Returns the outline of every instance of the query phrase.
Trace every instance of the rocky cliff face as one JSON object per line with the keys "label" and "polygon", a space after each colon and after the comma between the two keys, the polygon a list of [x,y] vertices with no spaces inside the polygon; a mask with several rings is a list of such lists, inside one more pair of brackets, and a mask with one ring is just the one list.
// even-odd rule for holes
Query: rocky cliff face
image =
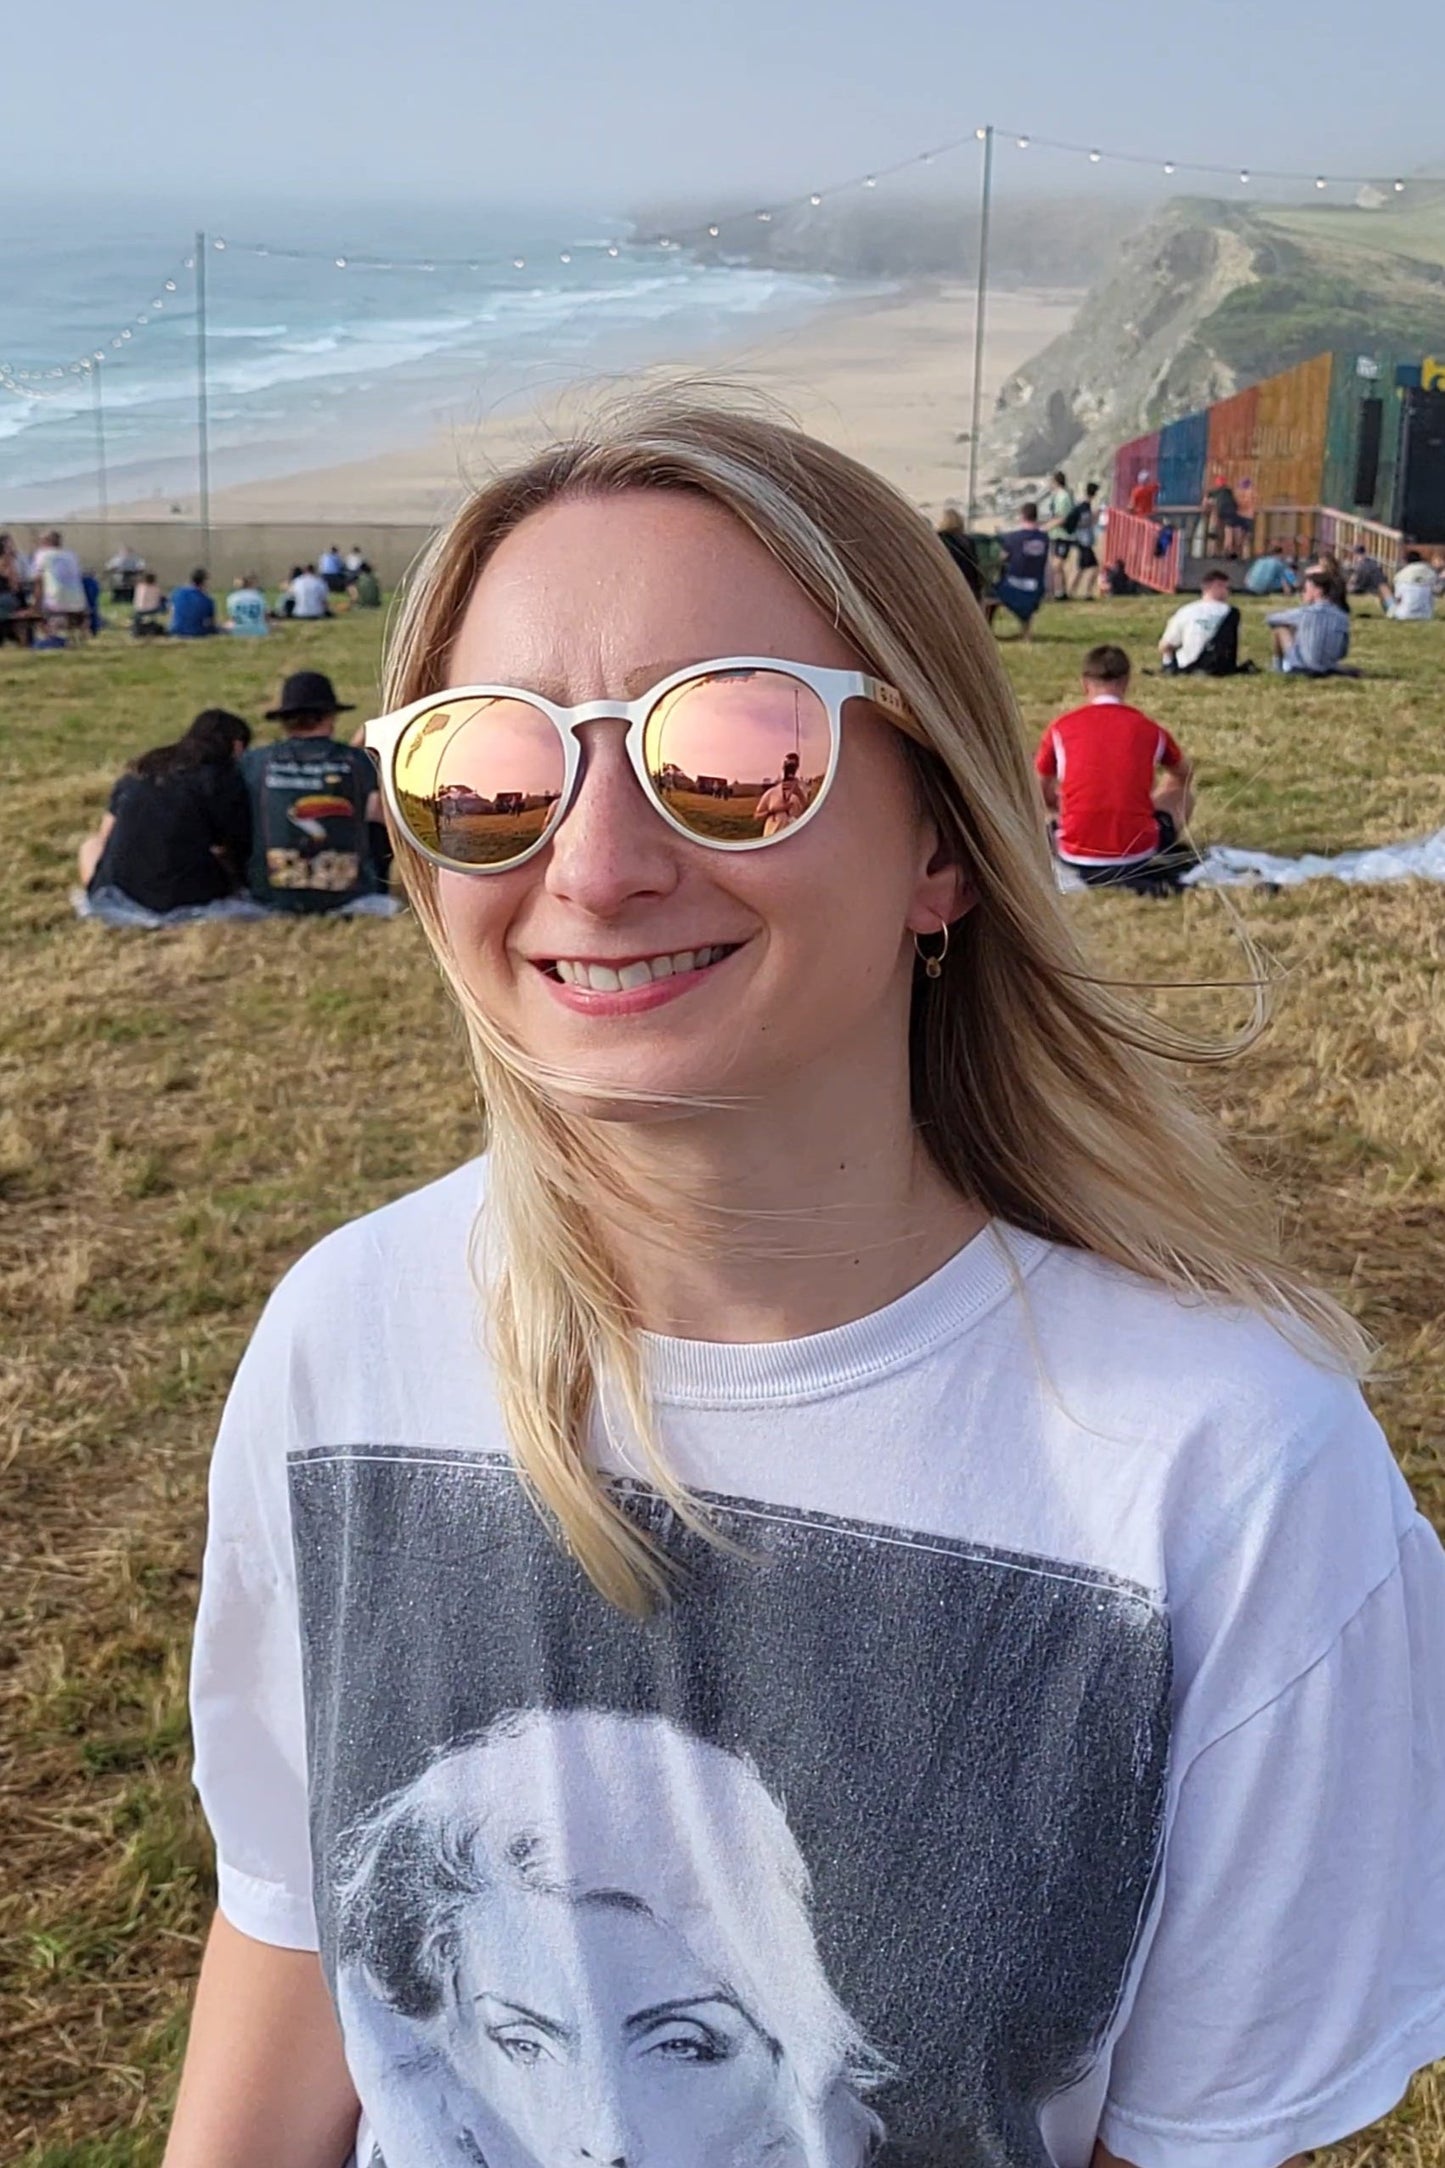
{"label": "rocky cliff face", "polygon": [[1198,408],[1237,389],[1236,374],[1208,337],[1208,321],[1231,294],[1267,275],[1275,254],[1272,239],[1251,213],[1220,203],[1181,198],[1119,246],[1117,268],[1090,291],[1072,328],[1006,383],[983,437],[981,466],[986,482],[994,486],[1043,475],[1056,466],[1106,479],[1115,445],[1160,420]]}

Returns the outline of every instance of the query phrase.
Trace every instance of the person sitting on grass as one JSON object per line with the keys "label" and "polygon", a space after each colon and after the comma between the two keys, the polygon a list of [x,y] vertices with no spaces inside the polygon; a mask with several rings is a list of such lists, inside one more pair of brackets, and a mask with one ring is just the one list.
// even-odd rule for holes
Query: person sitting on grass
{"label": "person sitting on grass", "polygon": [[996,582],[986,612],[991,622],[996,607],[1002,606],[1019,621],[1022,639],[1031,639],[1033,618],[1045,598],[1045,583],[1050,557],[1050,539],[1039,524],[1038,503],[1030,501],[1021,505],[1020,526],[999,538],[1003,553],[1003,570]]}
{"label": "person sitting on grass", "polygon": [[1334,583],[1328,571],[1314,566],[1305,574],[1302,604],[1292,609],[1270,613],[1266,620],[1272,635],[1275,668],[1285,673],[1319,678],[1340,674],[1350,647],[1351,626],[1348,612],[1334,598]]}
{"label": "person sitting on grass", "polygon": [[252,738],[249,725],[238,715],[216,708],[200,711],[180,740],[143,753],[114,785],[106,815],[79,847],[79,874],[92,898],[109,889],[149,911],[161,913],[207,905],[233,893],[240,885],[250,846],[250,813],[237,762]]}
{"label": "person sitting on grass", "polygon": [[1393,601],[1387,606],[1389,616],[1398,621],[1424,621],[1434,617],[1435,583],[1433,568],[1425,562],[1420,551],[1415,548],[1407,548],[1400,568],[1395,576]]}
{"label": "person sitting on grass", "polygon": [[1239,674],[1242,668],[1238,654],[1240,614],[1232,600],[1229,576],[1219,569],[1205,574],[1199,598],[1176,609],[1166,626],[1158,645],[1165,674],[1192,674],[1217,677]]}
{"label": "person sitting on grass", "polygon": [[156,576],[148,570],[143,569],[136,575],[133,593],[131,631],[136,638],[159,638],[167,635],[164,620],[167,607],[167,598]]}
{"label": "person sitting on grass", "polygon": [[349,593],[357,607],[365,609],[380,608],[382,599],[380,585],[374,570],[364,558],[350,578]]}
{"label": "person sitting on grass", "polygon": [[1084,703],[1057,718],[1044,732],[1034,759],[1044,805],[1054,825],[1055,854],[1090,886],[1156,887],[1174,882],[1178,869],[1157,862],[1174,849],[1191,810],[1193,766],[1169,732],[1127,701],[1132,671],[1127,653],[1114,643],[1092,646],[1082,661]]}
{"label": "person sitting on grass", "polygon": [[1372,596],[1378,600],[1383,614],[1389,616],[1391,607],[1389,578],[1380,560],[1371,554],[1364,543],[1354,545],[1347,569],[1346,583],[1348,595],[1364,598]]}
{"label": "person sitting on grass", "polygon": [[269,634],[269,615],[265,595],[254,572],[236,577],[226,601],[226,629],[234,635],[245,637],[263,637]]}
{"label": "person sitting on grass", "polygon": [[1282,555],[1271,551],[1254,559],[1245,574],[1244,587],[1250,595],[1263,596],[1278,593],[1293,593],[1298,591],[1299,583],[1297,575]]}
{"label": "person sitting on grass", "polygon": [[338,741],[333,733],[339,715],[353,704],[340,702],[327,675],[304,669],[285,678],[277,705],[267,712],[267,720],[281,722],[285,734],[281,743],[253,748],[242,761],[242,775],[250,799],[252,844],[246,875],[253,898],[271,910],[298,913],[328,912],[377,891],[369,849],[368,824],[383,820],[374,764],[367,752]]}
{"label": "person sitting on grass", "polygon": [[214,600],[207,590],[208,574],[204,567],[192,571],[190,582],[179,586],[172,592],[170,635],[175,638],[203,638],[215,634],[218,628]]}

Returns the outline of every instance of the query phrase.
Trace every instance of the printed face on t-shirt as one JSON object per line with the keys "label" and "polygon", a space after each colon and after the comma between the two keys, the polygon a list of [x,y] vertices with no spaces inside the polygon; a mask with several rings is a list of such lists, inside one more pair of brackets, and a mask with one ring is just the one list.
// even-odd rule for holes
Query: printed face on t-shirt
{"label": "printed face on t-shirt", "polygon": [[791,2157],[781,2105],[786,2080],[776,2049],[748,2014],[730,1984],[696,1956],[683,1935],[622,1892],[604,1892],[581,1899],[551,1891],[513,1894],[476,1905],[458,1929],[457,2000],[449,2051],[457,2072],[519,2144],[527,2162],[654,2160],[679,2168],[749,2168]]}

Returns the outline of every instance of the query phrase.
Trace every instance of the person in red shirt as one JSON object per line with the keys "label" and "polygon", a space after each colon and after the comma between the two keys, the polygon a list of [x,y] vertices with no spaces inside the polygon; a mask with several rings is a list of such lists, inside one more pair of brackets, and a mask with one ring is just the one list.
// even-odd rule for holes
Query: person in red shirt
{"label": "person in red shirt", "polygon": [[1138,516],[1152,518],[1158,501],[1158,483],[1151,478],[1149,469],[1140,470],[1129,496],[1128,509],[1130,513]]}
{"label": "person in red shirt", "polygon": [[1170,733],[1127,701],[1132,666],[1124,649],[1107,643],[1090,649],[1083,660],[1084,704],[1058,717],[1044,732],[1034,761],[1045,805],[1055,824],[1055,853],[1091,886],[1127,885],[1156,855],[1174,846],[1192,808],[1192,765]]}

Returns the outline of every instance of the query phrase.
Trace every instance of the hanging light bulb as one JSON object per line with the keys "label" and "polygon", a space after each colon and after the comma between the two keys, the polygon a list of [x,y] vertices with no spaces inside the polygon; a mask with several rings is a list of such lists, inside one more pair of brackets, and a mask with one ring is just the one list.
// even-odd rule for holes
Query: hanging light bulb
{"label": "hanging light bulb", "polygon": [[1239,180],[1242,185],[1248,185],[1250,178],[1250,172],[1246,169],[1241,169],[1239,176]]}
{"label": "hanging light bulb", "polygon": [[348,259],[344,256],[338,256],[334,259],[335,267],[339,269],[347,268]]}
{"label": "hanging light bulb", "polygon": [[1026,136],[1020,136],[1017,140],[1017,146],[1020,151],[1025,150],[1029,147],[1030,139]]}
{"label": "hanging light bulb", "polygon": [[771,222],[773,214],[769,211],[759,211],[756,215],[758,222]]}
{"label": "hanging light bulb", "polygon": [[1173,175],[1176,170],[1175,162],[1165,162],[1163,170],[1166,175]]}
{"label": "hanging light bulb", "polygon": [[878,185],[876,176],[870,175],[865,178],[864,186],[871,189]]}
{"label": "hanging light bulb", "polygon": [[615,259],[619,257],[620,253],[618,246],[614,245],[609,245],[607,252],[609,257]]}
{"label": "hanging light bulb", "polygon": [[1092,150],[1088,153],[1089,161],[1096,164],[1102,161],[1102,153],[1097,150]]}
{"label": "hanging light bulb", "polygon": [[1401,179],[1396,179],[1393,185],[1395,193],[1403,192],[1406,183]]}
{"label": "hanging light bulb", "polygon": [[95,350],[93,354],[94,361],[101,362],[105,358],[104,354],[104,350]]}
{"label": "hanging light bulb", "polygon": [[525,258],[519,256],[512,259],[514,269],[521,270],[525,268]]}
{"label": "hanging light bulb", "polygon": [[166,280],[164,290],[168,293],[173,293],[177,291],[177,282],[173,280]]}
{"label": "hanging light bulb", "polygon": [[560,261],[564,264],[569,264],[573,261],[570,252],[560,252]]}
{"label": "hanging light bulb", "polygon": [[984,141],[987,134],[987,129],[983,126],[978,126],[975,130],[975,134],[976,140]]}
{"label": "hanging light bulb", "polygon": [[1324,190],[1327,186],[1327,182],[1326,177],[1317,177],[1314,184],[1317,190]]}
{"label": "hanging light bulb", "polygon": [[217,237],[213,242],[213,248],[217,251],[224,251],[227,246],[227,241],[223,238]]}
{"label": "hanging light bulb", "polygon": [[717,238],[721,230],[717,224],[711,224],[708,228],[709,237]]}
{"label": "hanging light bulb", "polygon": [[822,197],[821,193],[815,192],[810,194],[809,200],[811,205],[815,207],[819,206],[822,201]]}

